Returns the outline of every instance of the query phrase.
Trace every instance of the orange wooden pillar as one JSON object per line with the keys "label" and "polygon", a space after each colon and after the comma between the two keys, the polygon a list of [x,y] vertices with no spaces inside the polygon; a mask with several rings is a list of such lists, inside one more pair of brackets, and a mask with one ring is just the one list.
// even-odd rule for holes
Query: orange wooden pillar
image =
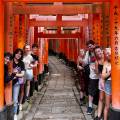
{"label": "orange wooden pillar", "polygon": [[71,63],[73,56],[72,58],[73,52],[73,46],[72,39],[69,39],[69,47],[70,45],[69,49],[70,57],[69,55],[69,60]]}
{"label": "orange wooden pillar", "polygon": [[21,15],[20,13],[19,18],[19,36],[17,44],[18,44],[18,48],[24,49],[22,48],[25,46],[26,40],[26,19],[25,15]]}
{"label": "orange wooden pillar", "polygon": [[71,39],[69,39],[68,42],[69,46],[68,51],[69,49],[69,53],[68,60],[70,61],[71,52],[70,47],[71,49],[71,45],[70,42],[71,44]]}
{"label": "orange wooden pillar", "polygon": [[[83,25],[82,30],[83,28],[83,35],[82,44],[82,48],[85,48],[86,46],[86,40],[87,42],[89,38],[89,34],[88,31],[89,33],[88,28],[89,23],[88,25]],[[88,20],[85,18],[82,19],[83,22]]]}
{"label": "orange wooden pillar", "polygon": [[13,43],[14,43],[13,46],[13,51],[14,51],[18,48],[18,44],[19,34],[19,15],[15,15],[14,18],[14,30]]}
{"label": "orange wooden pillar", "polygon": [[110,26],[111,24],[110,29],[111,27],[110,31],[111,39],[112,55],[111,59],[112,65],[112,105],[110,113],[110,117],[109,120],[120,120],[120,0],[111,0],[110,7]]}
{"label": "orange wooden pillar", "polygon": [[34,28],[34,43],[37,44],[38,44],[38,27],[36,25]]}
{"label": "orange wooden pillar", "polygon": [[[38,27],[35,26],[34,29],[34,44],[38,45],[39,47],[38,34]],[[39,62],[38,60],[38,65],[37,66],[33,68],[34,80],[37,81],[38,79],[37,78],[39,74]],[[37,50],[36,53],[33,54],[36,54],[39,58],[39,50]],[[39,48],[38,47],[38,49],[39,49]]]}
{"label": "orange wooden pillar", "polygon": [[24,46],[27,42],[27,26],[28,28],[27,23],[28,16],[26,15],[15,15],[14,18],[14,33],[13,44],[14,42],[13,47],[14,52],[16,48],[21,48],[22,50]]}
{"label": "orange wooden pillar", "polygon": [[78,57],[80,48],[79,47],[79,40],[80,36],[77,40],[77,59]]}
{"label": "orange wooden pillar", "polygon": [[58,39],[55,39],[55,52],[57,55],[57,43]]}
{"label": "orange wooden pillar", "polygon": [[26,44],[29,44],[29,33],[30,35],[29,31],[30,32],[29,19],[30,16],[29,15],[25,15],[26,17],[26,25],[25,23],[26,27],[26,42],[25,40]]}
{"label": "orange wooden pillar", "polygon": [[[13,13],[12,8],[13,4],[9,2],[7,3],[5,3],[5,10],[4,8],[5,12],[4,10],[5,14],[5,51],[8,52],[13,53],[13,33],[14,29],[13,31],[14,27],[13,18]],[[6,105],[11,105],[12,103],[12,80],[10,83],[6,85],[5,90],[5,97]],[[12,72],[12,64],[10,64],[9,67],[9,72]]]}
{"label": "orange wooden pillar", "polygon": [[56,43],[56,39],[52,39],[53,46],[53,50],[55,54],[55,50],[56,46],[55,47]]}
{"label": "orange wooden pillar", "polygon": [[[57,21],[60,22],[62,21],[62,15],[58,14],[57,17]],[[61,27],[58,27],[57,29],[57,33],[61,33]]]}
{"label": "orange wooden pillar", "polygon": [[[49,50],[53,49],[52,48],[52,42],[49,38]],[[60,47],[59,50],[60,52]]]}
{"label": "orange wooden pillar", "polygon": [[57,39],[56,44],[56,51],[58,55],[59,53],[59,41],[61,40]]}
{"label": "orange wooden pillar", "polygon": [[66,40],[67,44],[66,42],[67,45],[66,48],[67,46],[66,51],[67,56],[66,54],[67,60],[69,60],[69,39]]}
{"label": "orange wooden pillar", "polygon": [[67,57],[67,40],[66,38],[64,42],[65,44],[65,57]]}
{"label": "orange wooden pillar", "polygon": [[0,110],[1,112],[4,107],[4,8],[3,1],[1,0],[0,3],[0,14],[1,12],[0,19],[0,74],[1,72],[0,79]]}
{"label": "orange wooden pillar", "polygon": [[43,47],[43,43],[44,39],[40,39],[40,74],[44,73],[43,72],[43,66],[44,64],[43,59],[44,61],[43,56],[44,52]]}
{"label": "orange wooden pillar", "polygon": [[63,54],[65,57],[65,47],[66,49],[65,43],[65,39],[62,39],[63,43]]}
{"label": "orange wooden pillar", "polygon": [[[62,39],[59,39],[59,53],[61,53],[62,49]],[[62,15],[58,14],[57,17],[57,21],[60,22],[62,21]],[[57,33],[61,33],[61,27],[57,27]]]}
{"label": "orange wooden pillar", "polygon": [[100,39],[99,45],[102,47],[104,47],[104,43],[103,34],[103,14],[100,14],[100,23],[99,27],[100,31],[98,38]]}
{"label": "orange wooden pillar", "polygon": [[74,39],[71,39],[70,45],[72,46],[70,48],[71,54],[70,62],[71,60],[73,63],[74,59]]}
{"label": "orange wooden pillar", "polygon": [[26,32],[27,38],[25,42],[31,46],[32,48],[32,44],[34,43],[34,27],[32,27],[28,24],[30,16],[28,15],[26,15]]}
{"label": "orange wooden pillar", "polygon": [[77,54],[78,49],[77,51],[78,48],[77,43],[77,39],[75,39],[74,42],[75,46],[74,44],[74,61],[77,65],[77,58],[78,52]]}
{"label": "orange wooden pillar", "polygon": [[75,45],[75,39],[72,39],[73,45],[72,43],[73,51],[73,62],[75,62],[75,48],[76,50]]}
{"label": "orange wooden pillar", "polygon": [[105,49],[105,47],[109,47],[110,45],[110,3],[108,2],[104,3],[103,4],[103,14],[102,12],[103,18],[103,40],[102,38],[103,42],[102,40],[102,45]]}
{"label": "orange wooden pillar", "polygon": [[42,42],[41,38],[38,38],[39,45],[38,43],[39,49],[39,62],[38,66],[39,72],[39,84],[41,84],[42,76],[43,71],[42,68],[42,63],[43,65],[42,60]]}
{"label": "orange wooden pillar", "polygon": [[[38,54],[39,58],[38,67],[39,81],[39,85],[41,82],[41,75],[39,74],[42,74],[41,69],[41,40],[40,39],[42,38],[38,38]],[[38,32],[41,32],[41,28],[39,26],[38,28]]]}
{"label": "orange wooden pillar", "polygon": [[44,40],[44,69],[45,73],[48,73],[48,39],[46,37]]}
{"label": "orange wooden pillar", "polygon": [[78,54],[80,49],[80,45],[81,39],[80,41],[81,38],[79,36],[78,41]]}
{"label": "orange wooden pillar", "polygon": [[72,61],[75,62],[75,39],[72,39]]}
{"label": "orange wooden pillar", "polygon": [[57,42],[57,52],[59,56],[60,50],[59,52],[60,48],[60,39],[58,39]]}
{"label": "orange wooden pillar", "polygon": [[88,14],[88,23],[89,35],[89,40],[93,40],[93,35],[92,37],[93,33],[93,23],[92,25],[93,21],[93,14]]}
{"label": "orange wooden pillar", "polygon": [[15,49],[19,48],[23,49],[24,46],[26,42],[26,15],[15,15],[14,18],[14,33],[13,44],[14,42],[13,47],[14,52],[15,50]]}
{"label": "orange wooden pillar", "polygon": [[45,39],[45,64],[48,65],[48,39]]}
{"label": "orange wooden pillar", "polygon": [[31,48],[34,43],[34,27],[30,27],[30,44]]}
{"label": "orange wooden pillar", "polygon": [[101,13],[97,15],[99,15],[98,21],[96,22],[98,22],[98,26],[97,29],[98,29],[96,33],[97,37],[96,35],[97,39],[96,43],[100,46],[103,47],[104,43],[103,36],[103,15]]}
{"label": "orange wooden pillar", "polygon": [[69,55],[69,39],[66,39],[66,57],[68,63]]}
{"label": "orange wooden pillar", "polygon": [[75,45],[74,52],[75,50],[74,54],[75,52],[75,58],[74,56],[76,65],[77,63],[78,51],[78,39],[75,39]]}
{"label": "orange wooden pillar", "polygon": [[41,68],[40,69],[41,75],[44,71],[44,57],[45,53],[44,48],[45,44],[44,39],[46,38],[40,38],[40,66]]}
{"label": "orange wooden pillar", "polygon": [[8,2],[9,3],[5,3],[5,44],[6,42],[5,47],[5,51],[10,52],[12,53],[13,51],[13,27],[14,29],[13,20],[13,16],[12,5],[13,7],[12,3]]}
{"label": "orange wooden pillar", "polygon": [[61,52],[63,55],[63,50],[64,44],[63,39],[60,39],[61,43]]}
{"label": "orange wooden pillar", "polygon": [[103,30],[103,20],[102,11],[103,13],[102,8],[102,3],[97,3],[93,4],[93,11],[97,13],[94,13],[93,16],[93,39],[96,44],[100,46],[103,44],[100,42],[104,41],[102,40],[103,38],[103,34],[102,36],[103,32],[102,34]]}
{"label": "orange wooden pillar", "polygon": [[81,27],[81,30],[80,28],[82,36],[81,37],[80,42],[79,40],[80,49],[83,49],[85,44],[86,44],[85,41],[85,32],[83,27]]}
{"label": "orange wooden pillar", "polygon": [[100,45],[100,40],[101,40],[100,36],[101,32],[100,23],[100,15],[98,14],[94,14],[93,17],[93,39],[97,45]]}

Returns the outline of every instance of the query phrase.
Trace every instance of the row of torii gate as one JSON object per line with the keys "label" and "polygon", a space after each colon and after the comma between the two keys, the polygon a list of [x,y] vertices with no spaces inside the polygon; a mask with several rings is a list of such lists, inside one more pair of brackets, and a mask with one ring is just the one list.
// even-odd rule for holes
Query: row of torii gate
{"label": "row of torii gate", "polygon": [[[41,38],[76,38],[83,37],[83,34],[84,28],[88,27],[89,29],[89,33],[88,38],[91,39],[96,39],[95,43],[96,42],[100,45],[104,46],[105,47],[109,45],[109,43],[112,49],[112,102],[110,114],[110,120],[120,120],[120,0],[71,0],[73,1],[65,0],[13,0],[0,0],[0,74],[1,72],[0,81],[0,109],[2,110],[4,106],[4,50],[7,51],[13,52],[13,22],[13,18],[18,15],[22,18],[21,20],[21,24],[23,24],[24,22],[25,27],[33,27],[36,29],[39,27],[57,27],[58,29],[56,34],[52,34],[40,32],[40,33],[36,32],[36,38],[40,37]],[[76,33],[72,34],[62,34],[61,31],[61,27],[79,27],[83,29],[83,31],[77,31]],[[46,15],[46,16],[51,15],[56,16],[56,20],[39,20],[35,19],[38,17],[33,17],[30,19],[29,14],[33,14]],[[66,16],[75,15],[78,14],[88,14],[88,18],[83,17],[81,20],[62,20],[62,16]],[[55,3],[54,5],[44,5],[43,3],[48,3],[50,4]],[[42,6],[36,6],[37,3],[43,4]],[[22,35],[25,39],[26,35],[26,34]],[[60,4],[55,4],[57,3],[55,2],[60,2]],[[65,4],[61,5],[61,3],[62,2]],[[71,4],[69,3],[75,3],[76,4]],[[102,23],[103,21],[103,27],[102,25],[101,27]],[[24,41],[19,41],[22,42],[26,42]],[[70,4],[68,5],[66,4],[68,3]],[[26,28],[24,28],[25,32]],[[110,12],[109,10],[110,7]],[[102,35],[101,33],[102,30]]]}

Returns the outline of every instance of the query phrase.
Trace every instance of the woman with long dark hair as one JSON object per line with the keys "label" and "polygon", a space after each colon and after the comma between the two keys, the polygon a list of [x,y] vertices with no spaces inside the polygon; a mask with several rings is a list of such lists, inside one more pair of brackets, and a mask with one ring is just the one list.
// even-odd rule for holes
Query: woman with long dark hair
{"label": "woman with long dark hair", "polygon": [[16,75],[14,80],[13,81],[13,96],[14,108],[14,112],[15,116],[14,114],[14,120],[17,120],[17,116],[18,106],[18,101],[20,100],[18,100],[20,93],[20,85],[23,84],[24,84],[24,75],[25,69],[24,64],[22,60],[23,56],[23,50],[18,48],[19,49],[16,49],[13,55],[13,70],[17,71],[16,72]]}

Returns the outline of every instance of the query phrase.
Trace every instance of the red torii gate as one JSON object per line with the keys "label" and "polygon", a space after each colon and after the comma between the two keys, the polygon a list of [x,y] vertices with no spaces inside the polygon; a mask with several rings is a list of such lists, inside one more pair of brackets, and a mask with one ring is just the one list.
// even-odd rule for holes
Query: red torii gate
{"label": "red torii gate", "polygon": [[93,13],[92,10],[92,6],[88,4],[86,5],[80,5],[82,6],[78,5],[51,5],[41,6],[37,6],[21,5],[22,6],[18,5],[13,6],[13,14],[34,14],[47,15],[51,15],[49,14],[54,15],[60,14],[63,15],[71,15],[80,14],[89,13],[89,14]]}
{"label": "red torii gate", "polygon": [[77,21],[72,21],[74,20],[68,21],[39,21],[33,20],[29,20],[29,26],[33,26],[46,27],[82,27],[83,25],[86,26],[88,25],[88,21],[87,20],[85,21],[79,21],[81,20]]}
{"label": "red torii gate", "polygon": [[[110,120],[116,119],[114,120],[120,120],[120,79],[120,46],[120,30],[119,32],[120,24],[120,5],[120,0],[88,0],[90,1],[86,0],[71,0],[73,1],[65,0],[51,0],[51,2],[63,2],[67,3],[71,2],[78,3],[87,3],[102,2],[110,2],[110,20],[111,30],[110,28],[111,34],[111,38],[112,56],[112,91],[112,108],[110,118]],[[0,97],[1,95],[0,104],[0,109],[3,109],[4,107],[4,62],[3,64],[4,58],[4,2],[18,2],[35,3],[41,2],[46,3],[50,1],[46,0],[0,0],[0,14],[1,12],[0,19],[0,54],[0,74],[1,72],[0,81]]]}
{"label": "red torii gate", "polygon": [[5,2],[20,2],[33,3],[44,3],[57,2],[71,3],[89,3],[101,2],[109,2],[112,0],[89,0],[90,1],[88,2],[88,0],[71,0],[72,1],[66,0],[49,0],[51,1],[47,0],[2,0]]}
{"label": "red torii gate", "polygon": [[82,37],[82,34],[81,33],[67,34],[55,33],[57,34],[51,34],[47,33],[49,34],[45,33],[38,33],[38,37],[41,38],[49,38],[53,39],[51,38],[55,39],[59,38],[63,39],[61,38],[65,39],[74,38],[78,38]]}

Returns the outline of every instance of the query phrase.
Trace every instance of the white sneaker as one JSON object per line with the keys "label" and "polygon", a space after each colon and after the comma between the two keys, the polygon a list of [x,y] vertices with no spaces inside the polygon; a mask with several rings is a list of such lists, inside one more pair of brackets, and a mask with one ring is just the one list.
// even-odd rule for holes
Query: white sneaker
{"label": "white sneaker", "polygon": [[14,116],[14,120],[17,120],[17,115],[15,114]]}
{"label": "white sneaker", "polygon": [[22,111],[22,104],[19,104],[19,110]]}

